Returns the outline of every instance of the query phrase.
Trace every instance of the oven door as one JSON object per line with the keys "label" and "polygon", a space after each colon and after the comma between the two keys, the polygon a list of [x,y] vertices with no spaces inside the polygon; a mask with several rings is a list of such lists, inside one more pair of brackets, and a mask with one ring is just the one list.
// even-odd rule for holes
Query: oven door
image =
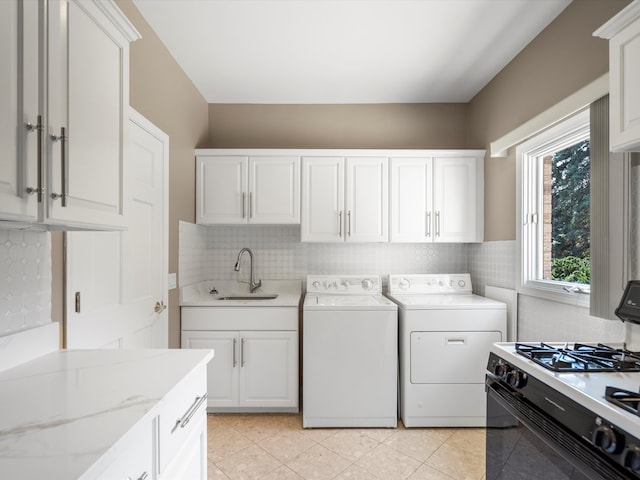
{"label": "oven door", "polygon": [[520,397],[491,377],[487,375],[486,479],[493,480],[543,479],[548,480],[631,480],[638,479],[632,473],[603,457],[596,448],[579,439],[542,411],[530,405]]}

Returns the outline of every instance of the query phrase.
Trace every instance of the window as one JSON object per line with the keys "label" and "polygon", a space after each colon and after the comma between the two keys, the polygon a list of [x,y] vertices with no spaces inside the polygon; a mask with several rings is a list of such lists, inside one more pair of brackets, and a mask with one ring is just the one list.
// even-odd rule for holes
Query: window
{"label": "window", "polygon": [[530,139],[516,148],[518,164],[519,191],[518,197],[520,268],[520,292],[581,305],[588,305],[590,289],[590,178],[589,111],[588,109]]}

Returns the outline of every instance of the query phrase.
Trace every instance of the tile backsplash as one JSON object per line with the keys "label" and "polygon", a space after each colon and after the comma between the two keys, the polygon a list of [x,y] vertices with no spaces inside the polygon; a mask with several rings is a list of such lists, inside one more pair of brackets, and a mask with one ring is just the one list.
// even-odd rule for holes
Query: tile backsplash
{"label": "tile backsplash", "polygon": [[45,232],[22,230],[0,230],[0,337],[8,334],[25,330],[51,323],[51,249],[50,234]]}
{"label": "tile backsplash", "polygon": [[300,227],[296,225],[286,226],[202,226],[180,221],[179,260],[179,285],[184,286],[206,280],[230,280],[249,276],[246,266],[238,273],[233,270],[239,250],[244,247],[250,247],[254,254],[255,277],[274,280],[291,279],[303,279],[309,274],[350,274],[367,273],[380,274],[386,283],[386,275],[393,273],[452,273],[469,272],[473,266],[474,289],[483,292],[485,283],[513,288],[513,269],[515,249],[515,242],[494,242],[488,246],[459,244],[335,243],[304,243],[300,241]]}

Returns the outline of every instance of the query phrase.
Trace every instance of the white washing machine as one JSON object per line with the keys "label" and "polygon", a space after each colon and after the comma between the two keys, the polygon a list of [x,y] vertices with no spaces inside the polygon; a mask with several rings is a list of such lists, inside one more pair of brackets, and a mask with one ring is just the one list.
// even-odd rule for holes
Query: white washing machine
{"label": "white washing machine", "polygon": [[473,294],[470,274],[410,274],[406,275],[390,275],[388,297],[398,304],[400,375],[400,414],[405,427],[447,427],[486,426],[486,397],[484,389],[485,372],[491,344],[506,341],[506,304]]}
{"label": "white washing machine", "polygon": [[303,390],[302,405],[303,427],[384,427],[395,428],[397,424],[397,403],[398,379],[397,305],[381,294],[381,277],[374,275],[313,276],[307,276],[307,288],[303,308],[303,374],[302,378]]}

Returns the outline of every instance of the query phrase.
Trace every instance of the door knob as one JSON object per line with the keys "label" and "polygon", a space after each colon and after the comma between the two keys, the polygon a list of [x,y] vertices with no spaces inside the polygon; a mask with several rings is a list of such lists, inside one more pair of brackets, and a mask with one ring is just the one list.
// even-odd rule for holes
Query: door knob
{"label": "door knob", "polygon": [[164,301],[159,301],[161,302],[156,302],[154,309],[155,313],[160,313],[166,309],[166,305],[162,302]]}

